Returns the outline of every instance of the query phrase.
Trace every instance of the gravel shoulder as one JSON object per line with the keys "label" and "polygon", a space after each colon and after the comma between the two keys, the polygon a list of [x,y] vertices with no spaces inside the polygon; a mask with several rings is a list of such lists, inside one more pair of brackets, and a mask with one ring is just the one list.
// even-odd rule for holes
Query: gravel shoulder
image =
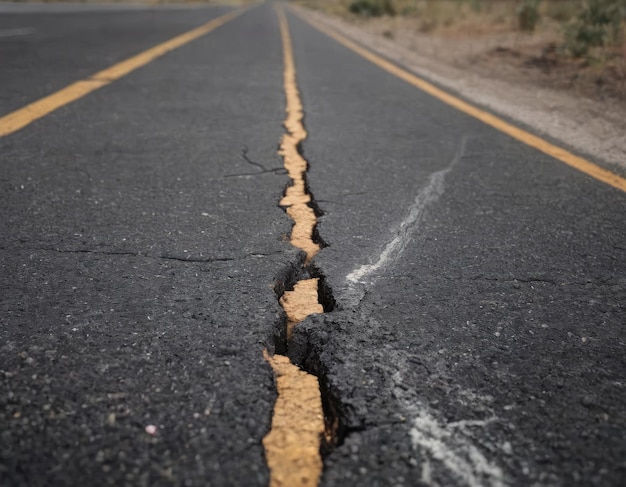
{"label": "gravel shoulder", "polygon": [[[385,24],[372,22],[356,24],[328,14],[295,6],[297,10],[312,19],[335,28],[345,35],[391,60],[403,65],[415,73],[493,112],[526,126],[535,132],[549,139],[553,139],[563,145],[620,174],[626,174],[626,104],[610,99],[600,100],[588,98],[554,88],[545,87],[510,63],[500,62],[493,56],[487,59],[478,55],[476,48],[453,39],[442,39],[405,29],[394,29],[393,40],[384,36],[390,30]],[[485,45],[485,51],[495,49],[495,45]]]}

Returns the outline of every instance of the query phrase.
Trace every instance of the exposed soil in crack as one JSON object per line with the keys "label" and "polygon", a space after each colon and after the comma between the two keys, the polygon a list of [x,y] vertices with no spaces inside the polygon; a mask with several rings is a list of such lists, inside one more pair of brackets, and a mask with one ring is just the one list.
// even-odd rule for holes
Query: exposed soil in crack
{"label": "exposed soil in crack", "polygon": [[294,286],[293,291],[286,291],[280,299],[280,303],[286,314],[288,319],[287,324],[287,340],[292,339],[294,327],[308,316],[314,313],[323,313],[324,311],[322,304],[320,304],[318,290],[319,278],[312,278],[298,281]]}
{"label": "exposed soil in crack", "polygon": [[290,241],[293,246],[303,251],[303,257],[285,272],[275,287],[281,305],[285,312],[286,329],[278,330],[275,334],[275,356],[264,355],[275,374],[278,397],[274,410],[271,429],[263,441],[270,474],[270,487],[287,486],[291,487],[318,486],[323,466],[321,451],[334,443],[333,434],[337,431],[335,415],[326,393],[326,381],[292,363],[288,357],[279,353],[288,351],[295,327],[308,316],[315,313],[323,313],[332,309],[334,301],[321,273],[310,263],[324,245],[316,231],[317,219],[320,212],[315,203],[306,183],[307,162],[303,156],[301,144],[307,135],[303,122],[304,113],[297,86],[293,52],[286,16],[281,7],[276,7],[284,50],[284,85],[286,97],[286,117],[284,124],[286,131],[281,140],[279,152],[283,159],[285,168],[291,180],[279,204],[293,220]]}
{"label": "exposed soil in crack", "polygon": [[270,356],[266,354],[266,358],[275,373],[278,398],[274,408],[271,431],[263,439],[267,461],[271,474],[270,487],[317,486],[323,466],[320,451],[320,438],[324,431],[324,425],[322,404],[317,377],[303,371],[297,366],[291,363],[288,357],[279,355]]}

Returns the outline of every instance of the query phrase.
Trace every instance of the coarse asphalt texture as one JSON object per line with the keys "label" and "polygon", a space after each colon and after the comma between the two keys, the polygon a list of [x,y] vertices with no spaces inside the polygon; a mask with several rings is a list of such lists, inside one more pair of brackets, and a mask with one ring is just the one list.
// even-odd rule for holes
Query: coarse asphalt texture
{"label": "coarse asphalt texture", "polygon": [[[329,312],[309,317],[296,328],[290,358],[319,375],[328,413],[339,419],[338,445],[326,455],[322,485],[410,486],[415,485],[622,485],[626,479],[626,313],[626,195],[560,163],[435,100],[356,55],[289,12],[298,82],[308,135],[301,148],[310,165],[306,180],[321,214],[317,231],[326,245],[312,263],[324,282],[322,298]],[[269,477],[260,441],[269,429],[276,394],[271,371],[261,353],[280,342],[284,317],[277,298],[300,258],[285,238],[292,222],[277,205],[288,180],[277,152],[285,113],[282,48],[276,15],[270,2],[253,8],[209,34],[1,139],[0,272],[2,323],[0,330],[0,485],[267,485]],[[87,10],[1,14],[0,31],[22,33],[0,38],[0,114],[6,113],[227,12],[228,6],[192,9]]]}
{"label": "coarse asphalt texture", "polygon": [[[283,131],[282,53],[277,22],[271,8],[248,15],[91,94],[0,141],[2,157],[2,288],[0,485],[230,485],[267,485],[268,476],[261,441],[267,431],[275,396],[272,373],[261,354],[282,315],[272,285],[277,274],[295,257],[284,237],[291,225],[277,203],[288,178],[280,171],[264,171],[282,166],[275,149]],[[92,72],[225,13],[223,7],[189,11],[100,13],[83,22],[84,13],[68,15],[62,22],[67,69],[51,70],[50,78],[56,86],[85,75],[74,67],[75,60],[92,56],[89,42],[80,43],[85,22],[93,26],[86,31],[115,31],[108,56]],[[35,44],[14,62],[34,66],[51,46]],[[39,96],[28,82],[23,84],[24,97]],[[149,424],[158,428],[154,437],[144,432]],[[11,21],[38,25],[26,16]],[[155,31],[147,42],[143,33]],[[98,39],[106,46],[108,36]]]}

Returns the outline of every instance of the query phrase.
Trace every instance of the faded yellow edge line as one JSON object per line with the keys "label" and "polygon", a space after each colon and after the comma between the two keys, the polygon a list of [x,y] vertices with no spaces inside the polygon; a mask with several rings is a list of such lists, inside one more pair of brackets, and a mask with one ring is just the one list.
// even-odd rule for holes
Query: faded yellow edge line
{"label": "faded yellow edge line", "polygon": [[369,50],[359,45],[325,25],[307,18],[300,13],[291,10],[297,15],[315,28],[381,68],[447,104],[528,145],[594,178],[618,189],[626,192],[626,179],[591,162],[505,121],[498,117],[456,97],[411,73],[395,65]]}
{"label": "faded yellow edge line", "polygon": [[68,104],[122,77],[162,56],[167,53],[180,47],[210,32],[235,18],[248,9],[240,9],[226,14],[210,21],[203,25],[173,38],[99,72],[84,80],[77,81],[58,91],[8,114],[0,117],[0,137],[13,133],[63,106]]}

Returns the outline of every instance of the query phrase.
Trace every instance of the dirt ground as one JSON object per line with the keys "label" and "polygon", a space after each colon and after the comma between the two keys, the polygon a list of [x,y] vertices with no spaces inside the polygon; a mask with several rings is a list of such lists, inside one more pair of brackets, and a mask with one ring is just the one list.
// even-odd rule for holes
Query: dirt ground
{"label": "dirt ground", "polygon": [[296,7],[313,19],[325,23],[380,54],[405,66],[417,74],[448,89],[477,104],[522,123],[534,131],[554,139],[597,162],[624,175],[626,171],[626,53],[614,63],[602,67],[601,71],[581,61],[568,59],[557,55],[558,38],[554,29],[545,28],[531,34],[519,32],[506,27],[478,32],[474,26],[442,28],[435,32],[423,32],[415,28],[415,19],[400,16],[364,19],[354,17],[330,15],[323,12]]}

